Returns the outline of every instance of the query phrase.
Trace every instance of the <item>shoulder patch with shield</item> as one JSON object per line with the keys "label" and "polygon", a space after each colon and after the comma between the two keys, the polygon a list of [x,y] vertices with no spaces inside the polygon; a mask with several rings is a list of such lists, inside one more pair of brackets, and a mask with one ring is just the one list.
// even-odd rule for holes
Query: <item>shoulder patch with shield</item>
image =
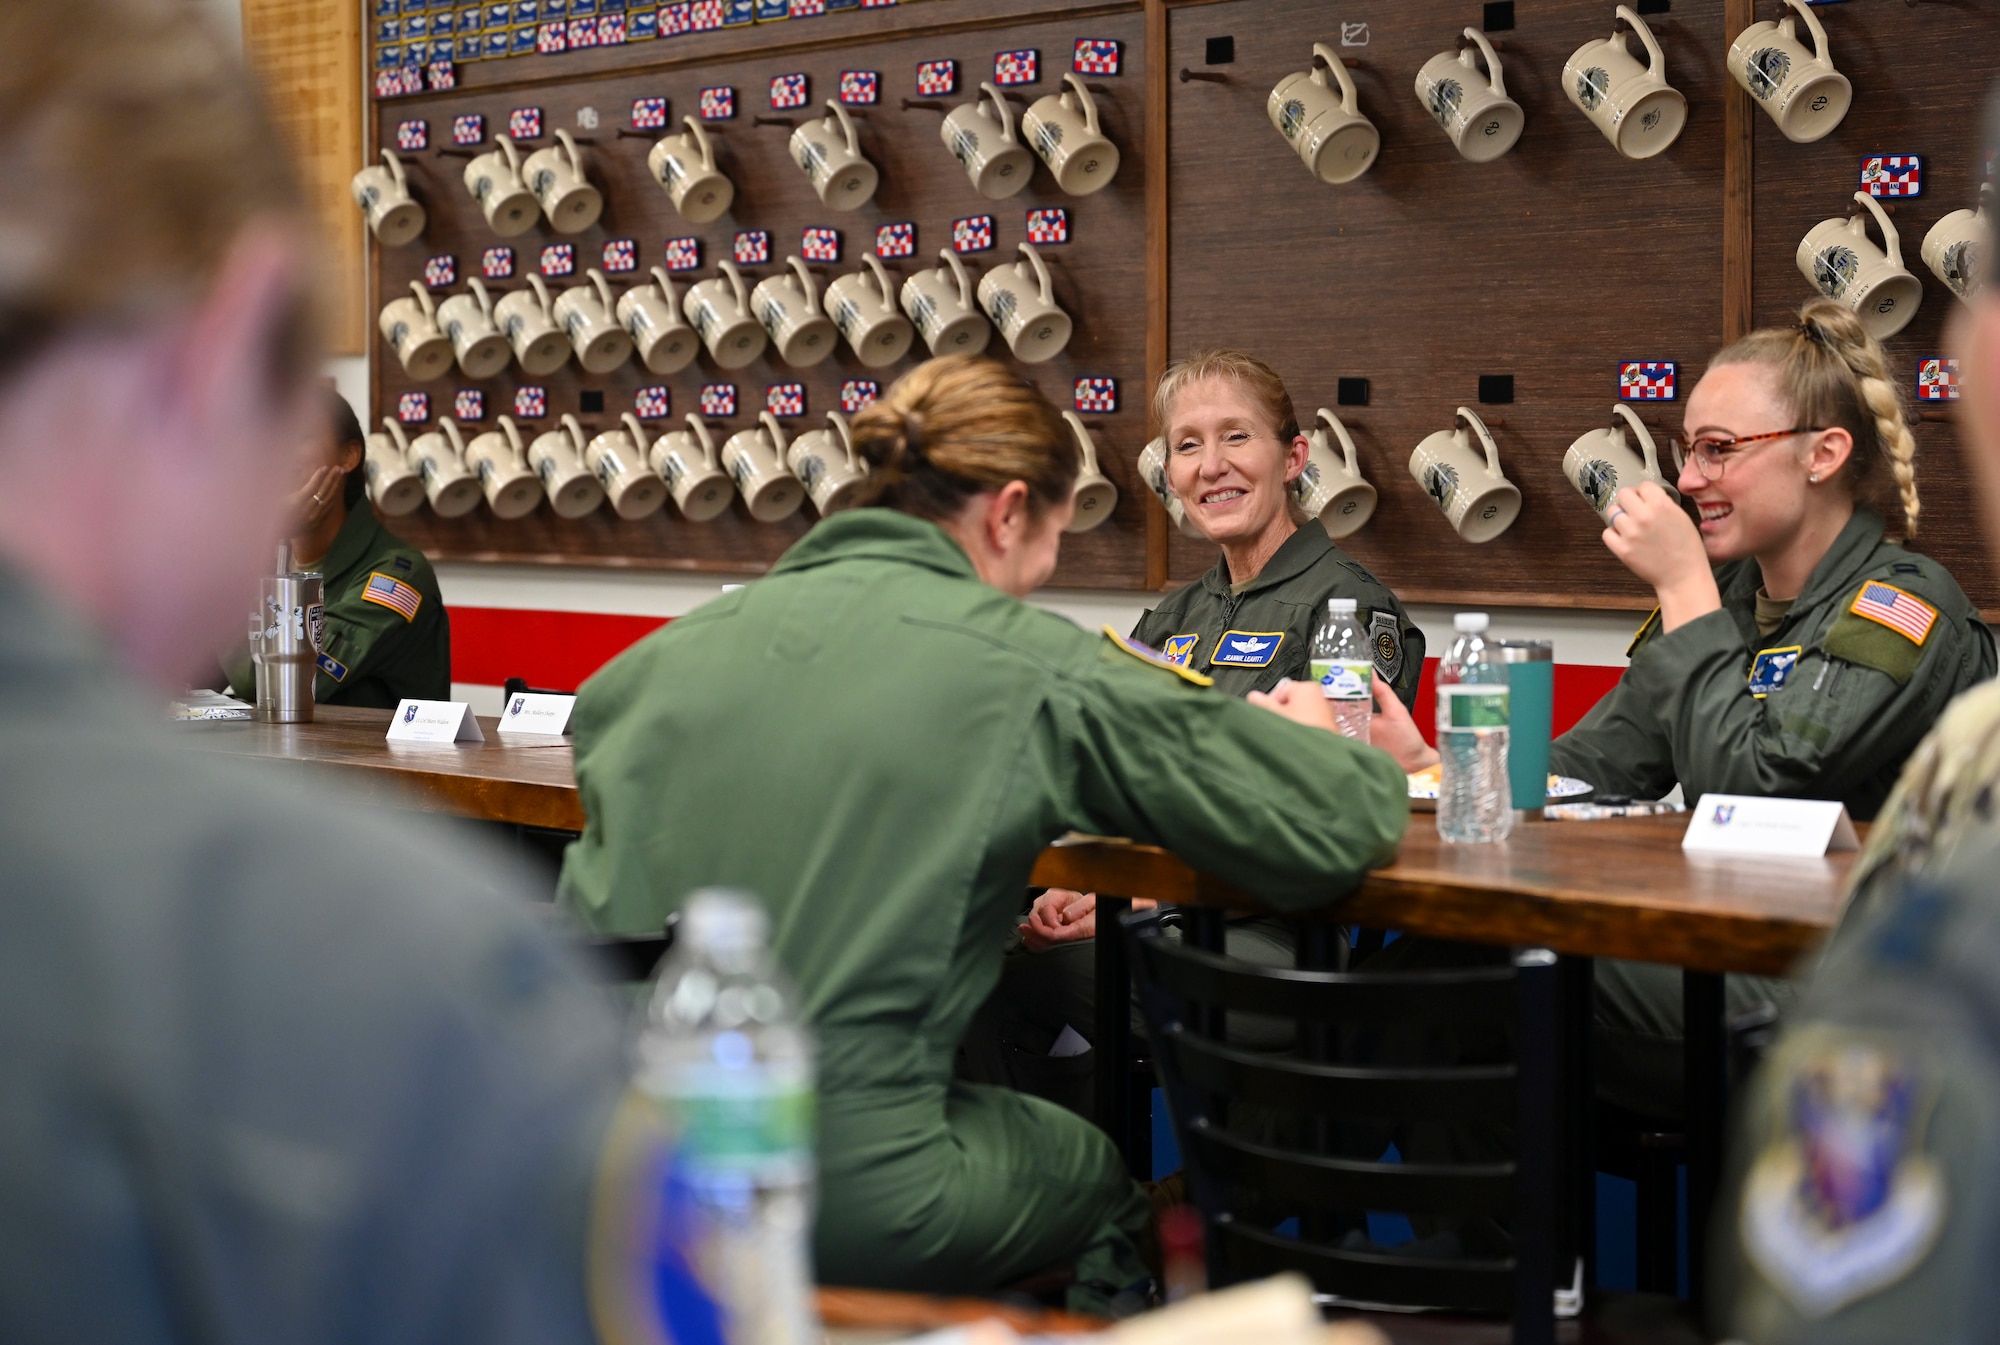
{"label": "shoulder patch with shield", "polygon": [[1104,636],[1113,646],[1141,662],[1173,673],[1193,685],[1204,687],[1213,686],[1213,679],[1190,669],[1171,659],[1160,651],[1122,634],[1108,624],[1101,628]]}
{"label": "shoulder patch with shield", "polygon": [[1400,628],[1395,612],[1388,610],[1378,610],[1371,613],[1369,621],[1369,637],[1374,649],[1374,663],[1378,675],[1393,684],[1397,681],[1403,668],[1404,654]]}

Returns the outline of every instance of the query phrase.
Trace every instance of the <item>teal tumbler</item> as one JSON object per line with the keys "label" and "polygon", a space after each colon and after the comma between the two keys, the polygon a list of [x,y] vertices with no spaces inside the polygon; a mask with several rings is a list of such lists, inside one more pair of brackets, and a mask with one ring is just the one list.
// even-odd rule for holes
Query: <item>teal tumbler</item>
{"label": "teal tumbler", "polygon": [[1518,821],[1524,817],[1539,818],[1546,803],[1548,768],[1553,716],[1553,644],[1546,640],[1505,640],[1499,642],[1507,672],[1509,699],[1508,771],[1512,803]]}

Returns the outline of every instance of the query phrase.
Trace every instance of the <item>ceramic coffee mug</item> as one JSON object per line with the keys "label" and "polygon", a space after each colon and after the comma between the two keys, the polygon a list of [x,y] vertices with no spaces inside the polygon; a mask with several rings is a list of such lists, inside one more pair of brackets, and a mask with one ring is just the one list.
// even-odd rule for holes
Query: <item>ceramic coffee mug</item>
{"label": "ceramic coffee mug", "polygon": [[991,326],[975,304],[972,283],[957,255],[946,248],[938,254],[945,265],[913,274],[904,281],[900,297],[901,306],[934,355],[975,355],[983,351],[991,335]]}
{"label": "ceramic coffee mug", "polygon": [[747,366],[762,354],[769,338],[752,313],[749,296],[740,273],[731,260],[719,263],[720,276],[690,286],[683,300],[683,311],[720,369],[731,370]]}
{"label": "ceramic coffee mug", "polygon": [[788,517],[798,509],[805,496],[805,486],[787,467],[785,434],[775,416],[766,411],[759,414],[760,427],[733,434],[722,449],[721,464],[739,491],[753,520],[768,523]]}
{"label": "ceramic coffee mug", "polygon": [[501,237],[515,237],[533,228],[541,210],[536,197],[523,182],[518,153],[509,135],[495,134],[495,149],[471,159],[464,172],[464,181],[468,191],[481,208],[491,228]]}
{"label": "ceramic coffee mug", "polygon": [[791,471],[803,484],[818,513],[826,516],[851,506],[857,493],[867,478],[867,465],[855,453],[848,424],[839,412],[826,413],[828,428],[805,433],[794,439],[787,450],[787,462]]}
{"label": "ceramic coffee mug", "polygon": [[1071,410],[1061,414],[1070,427],[1079,449],[1081,464],[1072,492],[1073,515],[1065,531],[1072,534],[1088,532],[1105,522],[1114,511],[1119,495],[1117,488],[1101,470],[1093,437],[1081,418]]}
{"label": "ceramic coffee mug", "polygon": [[822,202],[834,211],[853,211],[871,199],[880,181],[877,169],[860,151],[857,132],[848,113],[838,102],[826,100],[829,116],[798,126],[789,141],[793,159],[805,173]]}
{"label": "ceramic coffee mug", "polygon": [[453,361],[453,345],[439,328],[430,296],[420,283],[413,281],[408,285],[413,297],[396,299],[384,306],[377,320],[380,332],[395,354],[405,374],[416,381],[427,381],[439,377],[449,369]]}
{"label": "ceramic coffee mug", "polygon": [[568,130],[559,128],[554,134],[558,143],[532,153],[523,167],[524,181],[536,198],[552,229],[559,233],[572,234],[588,229],[598,221],[603,209],[603,195],[587,178],[578,146]]}
{"label": "ceramic coffee mug", "polygon": [[874,255],[863,256],[864,269],[836,279],[827,286],[822,302],[825,311],[864,367],[882,368],[903,358],[915,339],[915,329],[911,321],[895,309],[895,292],[885,269]]}
{"label": "ceramic coffee mug", "polygon": [[368,166],[356,173],[351,181],[351,193],[358,206],[363,210],[368,227],[382,245],[393,247],[405,245],[420,236],[426,222],[426,213],[409,191],[402,163],[394,152],[385,148],[380,151],[384,166]]}
{"label": "ceramic coffee mug", "polygon": [[[1328,184],[1346,183],[1366,172],[1379,154],[1380,133],[1371,121],[1359,111],[1357,90],[1338,54],[1324,43],[1314,43],[1314,68],[1289,75],[1273,89],[1267,101],[1267,116],[1312,173]],[[1329,73],[1338,87],[1329,86]]]}
{"label": "ceramic coffee mug", "polygon": [[497,418],[497,429],[475,436],[465,448],[465,462],[478,478],[490,508],[496,517],[506,520],[518,519],[532,512],[543,498],[540,480],[529,466],[517,425],[511,416],[503,414]]}
{"label": "ceramic coffee mug", "polygon": [[585,283],[567,290],[554,301],[552,314],[570,341],[583,368],[591,373],[604,374],[623,364],[632,354],[634,343],[615,316],[616,305],[607,278],[598,268],[589,268]]}
{"label": "ceramic coffee mug", "polygon": [[1983,281],[1983,256],[1990,234],[1985,202],[1976,209],[1961,209],[1945,215],[1927,232],[1919,252],[1927,267],[1960,299],[1969,303]]}
{"label": "ceramic coffee mug", "polygon": [[701,345],[695,330],[683,318],[671,277],[663,268],[653,267],[651,281],[632,288],[619,298],[615,314],[632,340],[641,362],[654,374],[672,374],[692,363]]}
{"label": "ceramic coffee mug", "polygon": [[1610,37],[1584,44],[1570,57],[1563,70],[1563,86],[1571,102],[1586,114],[1622,156],[1640,161],[1665,151],[1677,138],[1686,123],[1687,99],[1667,83],[1665,57],[1649,26],[1628,6],[1618,5],[1615,16],[1639,38],[1648,58],[1643,64],[1630,54],[1624,32],[1615,30]]}
{"label": "ceramic coffee mug", "polygon": [[1044,162],[1064,192],[1080,196],[1097,192],[1113,180],[1120,164],[1120,151],[1101,131],[1098,108],[1081,79],[1074,72],[1062,75],[1068,90],[1040,98],[1022,115],[1021,136]]}
{"label": "ceramic coffee mug", "polygon": [[584,462],[602,486],[611,505],[620,518],[630,520],[647,517],[661,508],[670,492],[664,479],[651,469],[648,459],[647,436],[636,416],[627,411],[621,418],[622,428],[610,430],[591,439],[584,449]]}
{"label": "ceramic coffee mug", "polygon": [[1015,134],[1012,111],[999,91],[991,82],[980,83],[981,97],[950,111],[940,130],[944,143],[964,169],[976,189],[986,198],[996,200],[1012,197],[1027,185],[1033,172],[1033,157]]}
{"label": "ceramic coffee mug", "polygon": [[581,459],[586,437],[574,416],[565,414],[558,428],[537,437],[527,449],[527,463],[536,473],[553,510],[564,519],[580,518],[594,511],[604,500],[603,488]]}
{"label": "ceramic coffee mug", "polygon": [[571,352],[570,340],[555,319],[546,285],[539,276],[529,275],[527,289],[505,294],[495,305],[494,311],[502,332],[507,338],[523,371],[532,377],[542,377],[552,373],[567,363]]}
{"label": "ceramic coffee mug", "polygon": [[785,260],[791,274],[781,272],[758,283],[751,296],[752,311],[784,362],[794,367],[810,367],[824,360],[838,344],[835,323],[820,311],[818,287],[801,258],[790,255]]}
{"label": "ceramic coffee mug", "polygon": [[[1506,94],[1501,63],[1488,40],[1479,30],[1467,27],[1463,34],[1473,45],[1435,55],[1421,68],[1415,83],[1416,95],[1465,159],[1484,163],[1504,155],[1517,142],[1525,122],[1523,109]],[[1481,76],[1478,61],[1483,55],[1487,73]]]}
{"label": "ceramic coffee mug", "polygon": [[1026,261],[1000,264],[983,276],[978,289],[981,306],[1017,358],[1027,363],[1041,363],[1053,358],[1065,348],[1074,328],[1067,313],[1055,302],[1051,276],[1032,244],[1021,242],[1018,246]]}
{"label": "ceramic coffee mug", "polygon": [[1189,537],[1204,538],[1203,534],[1187,516],[1184,505],[1170,486],[1166,468],[1167,450],[1165,438],[1161,437],[1149,442],[1138,457],[1139,476],[1159,501],[1178,530]]}
{"label": "ceramic coffee mug", "polygon": [[1650,480],[1678,499],[1678,489],[1660,468],[1656,443],[1637,415],[1626,405],[1614,404],[1614,415],[1624,420],[1639,443],[1639,452],[1633,451],[1624,427],[1616,423],[1590,431],[1576,439],[1565,453],[1564,472],[1569,481],[1603,519],[1607,517],[1619,491]]}
{"label": "ceramic coffee mug", "polygon": [[[1806,0],[1785,0],[1797,12],[1781,20],[1754,23],[1734,39],[1725,62],[1734,79],[1756,99],[1788,139],[1800,143],[1816,141],[1831,133],[1842,121],[1852,101],[1851,83],[1832,65],[1826,32]],[[1797,37],[1796,24],[1802,18],[1813,41],[1810,49]]]}
{"label": "ceramic coffee mug", "polygon": [[[1408,464],[1409,471],[1464,541],[1482,544],[1500,535],[1516,520],[1522,496],[1500,469],[1498,450],[1486,426],[1470,408],[1456,407],[1456,418],[1464,423],[1428,436],[1414,450]],[[1484,452],[1469,443],[1468,426],[1478,436]]]}
{"label": "ceramic coffee mug", "polygon": [[440,417],[437,429],[420,435],[410,443],[408,453],[410,464],[422,481],[424,489],[434,511],[442,518],[459,518],[475,509],[481,498],[480,481],[465,467],[464,444],[455,421],[449,417]]}
{"label": "ceramic coffee mug", "polygon": [[649,464],[666,482],[679,510],[691,522],[708,522],[726,510],[732,493],[729,476],[719,467],[716,450],[705,424],[691,413],[685,417],[686,430],[670,432],[656,440],[649,451]]}
{"label": "ceramic coffee mug", "polygon": [[718,169],[712,144],[695,117],[683,117],[684,132],[659,139],[648,154],[648,166],[655,180],[664,188],[676,210],[692,224],[706,224],[721,216],[732,204],[735,190],[732,181]]}
{"label": "ceramic coffee mug", "polygon": [[[1306,434],[1310,446],[1306,465],[1291,484],[1292,500],[1307,519],[1317,519],[1330,538],[1338,540],[1358,531],[1372,516],[1379,498],[1375,487],[1364,479],[1358,465],[1358,451],[1345,426],[1333,412],[1323,407],[1317,410],[1318,425]],[[1340,445],[1338,452],[1327,442],[1329,429]]]}
{"label": "ceramic coffee mug", "polygon": [[399,517],[411,513],[424,503],[425,497],[423,481],[409,465],[408,452],[409,444],[399,423],[386,416],[382,421],[386,434],[370,434],[365,441],[364,471],[369,498],[379,513],[391,517]]}
{"label": "ceramic coffee mug", "polygon": [[452,345],[460,368],[470,379],[484,379],[494,376],[505,368],[512,356],[510,345],[496,323],[492,299],[481,280],[475,277],[469,280],[469,293],[452,296],[439,305],[437,315],[440,326]]}
{"label": "ceramic coffee mug", "polygon": [[[1853,308],[1870,334],[1881,340],[1898,333],[1914,316],[1922,300],[1922,282],[1905,268],[1901,258],[1898,233],[1873,195],[1856,191],[1853,198],[1869,212],[1844,219],[1828,219],[1813,227],[1799,244],[1794,258],[1801,272],[1825,295]],[[1867,237],[1867,222],[1872,213],[1884,240],[1880,249]]]}

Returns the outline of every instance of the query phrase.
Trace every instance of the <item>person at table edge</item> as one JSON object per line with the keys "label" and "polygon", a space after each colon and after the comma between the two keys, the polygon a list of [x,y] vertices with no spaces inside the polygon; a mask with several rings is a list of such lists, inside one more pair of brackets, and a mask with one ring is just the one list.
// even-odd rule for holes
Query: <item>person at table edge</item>
{"label": "person at table edge", "polygon": [[[324,432],[303,447],[305,481],[291,497],[293,570],[322,573],[325,625],[314,690],[319,704],[392,708],[404,699],[450,700],[450,627],[433,568],[426,557],[384,527],[365,498],[365,438],[351,407],[338,393],[327,390]],[[234,694],[254,701],[254,670],[246,647],[233,656],[226,671]]]}
{"label": "person at table edge", "polygon": [[953,357],[920,365],[853,421],[874,503],[823,519],[759,582],[715,600],[623,653],[583,686],[576,713],[576,774],[588,825],[564,859],[560,898],[597,931],[651,934],[691,889],[726,884],[758,894],[772,913],[772,944],[818,1037],[820,1194],[815,1257],[826,1282],[947,1292],[984,1291],[1059,1263],[1076,1267],[1071,1306],[1098,1309],[1145,1274],[1138,1255],[1151,1211],[1106,1135],[1039,1097],[952,1079],[954,1051],[999,973],[1003,943],[1040,850],[1072,828],[1159,843],[1289,909],[1331,902],[1394,850],[1408,821],[1405,776],[1393,758],[1340,736],[1317,688],[1295,683],[1247,704],[1107,629],[1096,635],[1018,600],[1052,573],[1079,464],[1058,414],[1034,388],[992,361]]}
{"label": "person at table edge", "polygon": [[1413,705],[1425,655],[1425,637],[1390,589],[1333,542],[1315,519],[1300,525],[1293,491],[1308,466],[1310,442],[1300,430],[1291,396],[1275,370],[1249,354],[1214,348],[1193,353],[1168,370],[1155,389],[1152,410],[1165,438],[1167,483],[1195,527],[1223,552],[1211,569],[1143,614],[1131,634],[1169,659],[1209,674],[1220,690],[1240,696],[1252,690],[1269,691],[1282,679],[1308,680],[1309,643],[1331,597],[1351,597],[1374,645],[1376,670],[1406,706]]}

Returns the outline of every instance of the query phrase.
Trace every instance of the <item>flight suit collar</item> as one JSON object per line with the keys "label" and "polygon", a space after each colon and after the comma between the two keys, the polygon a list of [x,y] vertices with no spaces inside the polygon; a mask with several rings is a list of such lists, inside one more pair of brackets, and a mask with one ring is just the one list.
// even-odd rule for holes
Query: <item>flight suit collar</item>
{"label": "flight suit collar", "polygon": [[318,564],[318,570],[328,583],[333,583],[383,549],[378,535],[384,530],[365,498],[353,507],[327,554]]}
{"label": "flight suit collar", "polygon": [[[1809,613],[1814,612],[1856,585],[1882,543],[1884,524],[1879,515],[1860,505],[1814,570],[1779,631]],[[1772,638],[1755,635],[1755,595],[1761,584],[1761,571],[1754,558],[1736,563],[1723,597],[1724,603],[1752,633],[1752,638],[1767,642]]]}
{"label": "flight suit collar", "polygon": [[937,524],[885,507],[866,507],[845,511],[823,520],[782,556],[773,569],[773,574],[804,570],[835,562],[859,559],[882,560],[919,566],[952,576],[978,580],[978,573],[964,550]]}
{"label": "flight suit collar", "polygon": [[1270,558],[1260,572],[1238,596],[1231,593],[1232,582],[1226,556],[1219,558],[1216,564],[1203,578],[1203,587],[1226,602],[1233,596],[1244,598],[1263,589],[1275,586],[1305,573],[1333,548],[1323,528],[1309,525],[1297,528]]}

